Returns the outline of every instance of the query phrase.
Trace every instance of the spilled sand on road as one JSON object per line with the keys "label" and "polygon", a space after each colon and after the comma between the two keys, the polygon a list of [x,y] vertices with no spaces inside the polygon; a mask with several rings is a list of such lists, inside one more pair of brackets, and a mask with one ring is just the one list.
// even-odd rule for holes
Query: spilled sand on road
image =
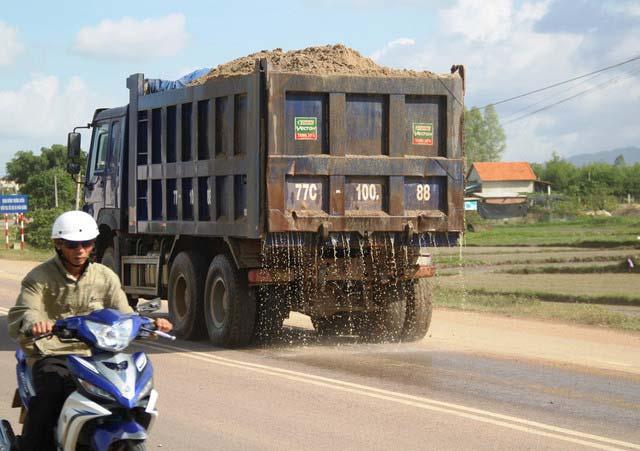
{"label": "spilled sand on road", "polygon": [[[559,366],[574,366],[594,370],[614,371],[640,377],[640,334],[622,332],[593,327],[507,317],[482,313],[466,312],[436,308],[428,335],[419,342],[412,344],[431,351],[445,351],[477,354],[510,360],[529,360]],[[284,324],[300,327],[311,328],[311,321],[304,315],[292,313],[290,319]]]}

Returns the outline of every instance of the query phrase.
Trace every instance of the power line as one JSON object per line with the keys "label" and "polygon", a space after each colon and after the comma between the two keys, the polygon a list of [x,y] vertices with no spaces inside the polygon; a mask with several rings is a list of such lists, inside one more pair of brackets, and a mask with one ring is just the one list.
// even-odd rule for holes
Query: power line
{"label": "power line", "polygon": [[[583,79],[582,81],[566,89],[566,91],[552,94],[548,96],[542,98],[522,108],[516,110],[502,117],[502,119],[508,122],[512,119],[529,110],[530,110],[536,106],[544,103],[556,99],[563,94],[568,94],[572,91],[582,86],[587,84],[595,79],[604,75],[602,72]],[[640,68],[640,64],[637,64],[629,70],[626,74],[635,73],[636,69]]]}
{"label": "power line", "polygon": [[640,72],[640,69],[634,71],[616,76],[601,83],[579,92],[575,94],[550,104],[528,113],[521,116],[513,119],[504,123],[504,126],[520,120],[537,113],[548,109],[552,107],[566,102],[582,95],[584,95],[596,89],[599,89],[603,87],[607,87],[607,85],[616,83],[625,76],[633,75]]}
{"label": "power line", "polygon": [[490,106],[494,106],[521,98],[540,92],[559,86],[593,75],[602,72],[621,66],[640,59],[640,54],[629,59],[579,76],[563,81],[556,83],[525,93],[512,97],[488,104],[477,109],[481,110],[485,109]]}

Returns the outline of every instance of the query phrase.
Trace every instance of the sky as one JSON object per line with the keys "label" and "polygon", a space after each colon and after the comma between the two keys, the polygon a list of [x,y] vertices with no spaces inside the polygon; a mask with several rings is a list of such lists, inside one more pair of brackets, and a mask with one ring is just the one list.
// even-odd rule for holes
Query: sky
{"label": "sky", "polygon": [[[4,2],[0,16],[0,175],[5,174],[5,165],[19,149],[39,152],[40,147],[66,143],[66,134],[76,126],[89,123],[96,108],[126,105],[129,96],[125,84],[128,75],[139,72],[150,78],[174,79],[197,68],[212,67],[263,49],[281,48],[288,50],[340,42],[386,66],[447,73],[452,64],[466,65],[466,107],[481,107],[640,56],[640,0],[542,0],[538,1],[486,0],[427,1],[411,0],[321,0],[224,2],[188,0],[179,1],[147,0],[97,2],[24,0],[20,2]],[[495,107],[508,137],[503,160],[541,162],[550,159],[554,151],[564,157],[640,145],[640,59],[614,69]],[[572,96],[577,96],[536,113],[529,113]],[[85,134],[83,148],[89,144]]]}

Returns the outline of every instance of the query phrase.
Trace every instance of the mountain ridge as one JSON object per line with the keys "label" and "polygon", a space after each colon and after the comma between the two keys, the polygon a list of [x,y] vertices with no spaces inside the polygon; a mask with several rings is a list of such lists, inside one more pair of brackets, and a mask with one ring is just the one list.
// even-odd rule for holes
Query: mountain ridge
{"label": "mountain ridge", "polygon": [[584,166],[591,163],[604,163],[613,164],[619,155],[623,156],[626,164],[631,164],[640,163],[640,147],[632,146],[627,147],[618,148],[610,150],[591,153],[577,154],[566,158],[567,161],[577,166]]}

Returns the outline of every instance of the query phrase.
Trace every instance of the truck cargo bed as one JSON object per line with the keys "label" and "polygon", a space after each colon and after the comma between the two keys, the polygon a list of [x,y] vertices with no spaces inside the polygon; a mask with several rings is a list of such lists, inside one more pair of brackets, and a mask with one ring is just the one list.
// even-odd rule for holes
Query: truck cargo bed
{"label": "truck cargo bed", "polygon": [[132,75],[128,81],[130,93],[129,176],[129,233],[174,234],[263,238],[270,232],[428,232],[461,232],[463,227],[463,170],[462,147],[463,80],[458,71],[446,76],[406,77],[322,76],[279,72],[263,59],[252,74],[209,81],[202,85],[144,96],[142,74]]}

